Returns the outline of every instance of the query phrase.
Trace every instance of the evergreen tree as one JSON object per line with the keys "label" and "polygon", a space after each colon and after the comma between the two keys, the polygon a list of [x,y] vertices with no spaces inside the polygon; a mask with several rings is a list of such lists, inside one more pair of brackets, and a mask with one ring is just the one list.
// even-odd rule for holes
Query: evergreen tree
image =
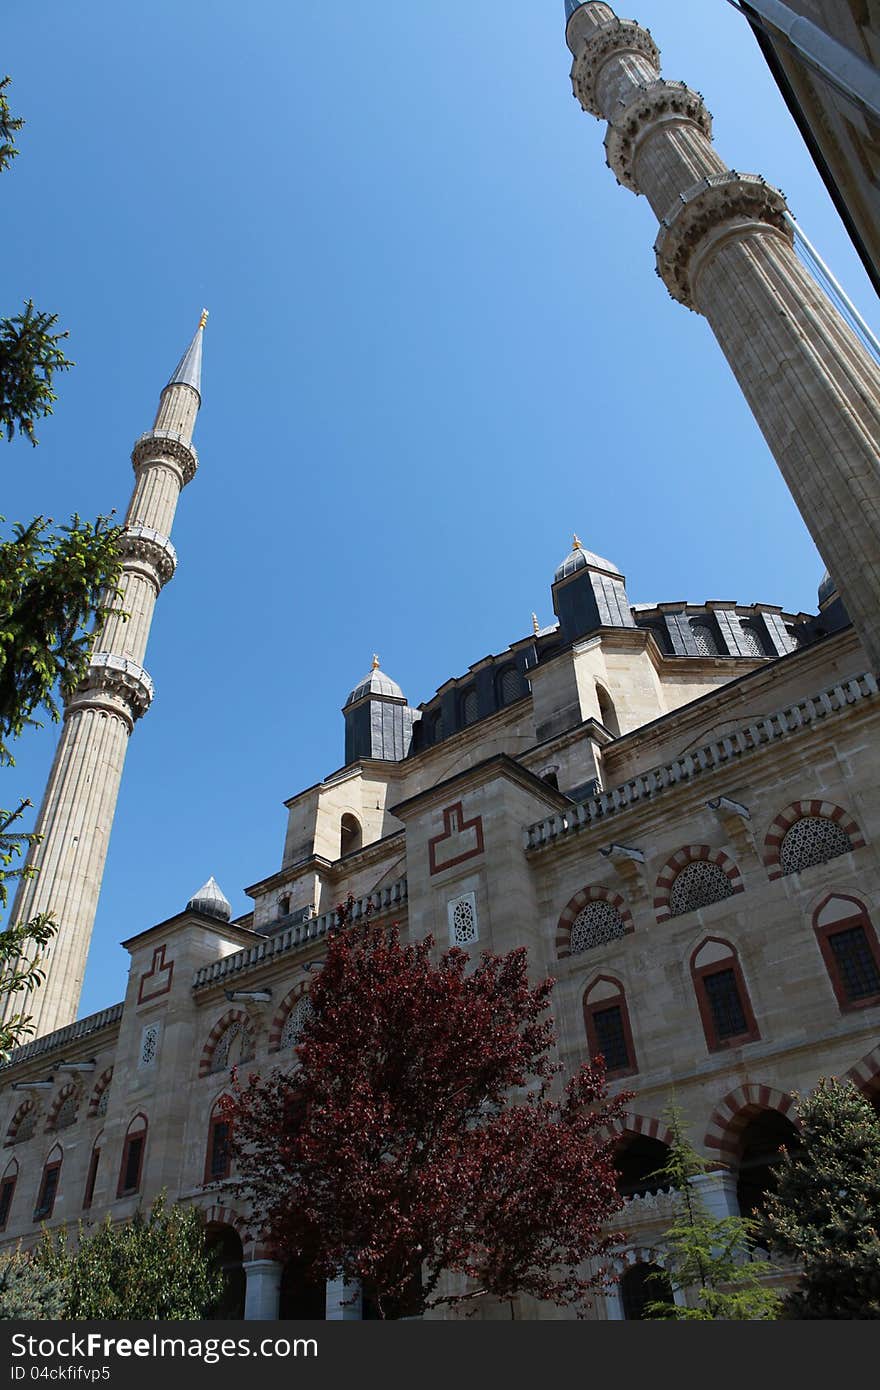
{"label": "evergreen tree", "polygon": [[204,1226],[198,1210],[178,1204],[168,1206],[161,1194],[148,1216],[139,1210],[130,1222],[113,1225],[109,1217],[93,1231],[79,1226],[76,1247],[72,1247],[66,1229],[44,1233],[35,1253],[36,1264],[49,1278],[58,1281],[63,1289],[64,1318],[79,1320],[199,1320],[209,1312],[223,1294],[223,1275],[206,1246]]}
{"label": "evergreen tree", "polygon": [[[712,1170],[711,1164],[697,1152],[687,1137],[680,1110],[673,1105],[663,1116],[672,1136],[667,1162],[656,1173],[676,1195],[676,1219],[661,1241],[669,1254],[664,1276],[672,1290],[697,1299],[696,1306],[681,1306],[659,1298],[646,1305],[648,1317],[684,1320],[770,1320],[779,1316],[780,1296],[762,1281],[774,1272],[771,1264],[753,1257],[756,1239],[756,1222],[739,1216],[715,1217],[706,1210],[693,1179]],[[649,1276],[660,1284],[659,1275]]]}
{"label": "evergreen tree", "polygon": [[768,1202],[765,1220],[766,1239],[777,1250],[800,1261],[804,1269],[798,1286],[785,1301],[783,1316],[800,1319],[880,1319],[880,1121],[868,1102],[852,1084],[831,1079],[822,1079],[813,1094],[798,1102],[802,1146],[795,1154],[786,1154],[778,1171],[777,1189]]}
{"label": "evergreen tree", "polygon": [[36,1263],[29,1253],[16,1248],[14,1252],[0,1256],[0,1319],[36,1320],[41,1319],[57,1319],[63,1317],[64,1301],[62,1282]]}

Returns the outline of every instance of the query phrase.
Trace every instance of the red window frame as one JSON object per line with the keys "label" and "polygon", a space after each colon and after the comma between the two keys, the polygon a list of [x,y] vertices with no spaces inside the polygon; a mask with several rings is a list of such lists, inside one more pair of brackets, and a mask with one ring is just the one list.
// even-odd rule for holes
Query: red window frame
{"label": "red window frame", "polygon": [[[63,1159],[58,1159],[46,1164],[43,1169],[38,1196],[33,1215],[33,1221],[49,1220],[52,1216],[60,1182],[60,1172]],[[52,1175],[57,1175],[48,1205],[46,1207],[46,1194]]]}
{"label": "red window frame", "polygon": [[85,1211],[92,1205],[101,1151],[101,1147],[97,1144],[92,1150],[84,1195],[82,1206]]}
{"label": "red window frame", "polygon": [[[603,976],[592,982],[584,996],[583,1006],[585,1026],[591,1060],[595,1060],[596,1056],[602,1051],[594,1021],[594,1015],[617,1006],[620,1011],[628,1063],[627,1067],[609,1068],[605,1074],[609,1080],[636,1074],[639,1070],[624,989],[619,981],[610,977]],[[617,994],[611,995],[589,1002],[588,996],[599,983],[612,984],[617,990]]]}
{"label": "red window frame", "polygon": [[[130,1125],[124,1143],[117,1188],[117,1198],[129,1196],[140,1191],[147,1134],[147,1123],[145,1117],[139,1116]],[[140,1142],[135,1186],[124,1186],[129,1162],[129,1158],[133,1144]],[[136,1123],[137,1119],[143,1120],[141,1126],[134,1131],[131,1126]]]}
{"label": "red window frame", "polygon": [[[708,1051],[715,1052],[730,1049],[761,1038],[752,1007],[749,993],[736,952],[729,943],[712,938],[711,941],[728,949],[729,955],[701,966],[696,965],[696,959],[709,942],[703,941],[691,956],[691,973]],[[733,971],[735,984],[746,1023],[745,1031],[723,1039],[718,1036],[714,1016],[705,982],[706,976]]]}
{"label": "red window frame", "polygon": [[8,1223],[10,1212],[18,1177],[18,1172],[3,1178],[0,1182],[0,1230],[5,1230]]}
{"label": "red window frame", "polygon": [[852,915],[823,925],[818,925],[818,917],[827,904],[827,899],[814,914],[814,929],[827,971],[841,1011],[848,1012],[874,1006],[880,1002],[880,991],[857,999],[851,999],[847,993],[844,981],[831,942],[832,937],[844,931],[859,927],[863,930],[866,942],[876,968],[880,973],[880,944],[866,908],[855,900],[851,900],[854,910]]}
{"label": "red window frame", "polygon": [[[210,1120],[206,1153],[204,1180],[205,1184],[222,1181],[229,1177],[232,1164],[231,1146],[232,1132],[232,1123],[221,1113],[213,1113]],[[221,1125],[226,1126],[227,1130],[225,1142],[226,1147],[224,1172],[220,1173],[212,1172],[214,1150],[217,1130]]]}

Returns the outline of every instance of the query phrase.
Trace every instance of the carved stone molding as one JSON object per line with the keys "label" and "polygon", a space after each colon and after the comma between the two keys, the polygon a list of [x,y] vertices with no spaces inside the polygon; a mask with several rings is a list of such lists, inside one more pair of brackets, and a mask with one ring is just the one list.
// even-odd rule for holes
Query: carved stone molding
{"label": "carved stone molding", "polygon": [[634,177],[633,170],[639,150],[646,136],[663,124],[678,124],[691,123],[698,126],[707,139],[711,139],[712,120],[701,95],[681,83],[670,82],[660,79],[655,83],[637,88],[609,125],[605,141],[607,161],[619,182],[637,194],[641,191]]}
{"label": "carved stone molding", "polygon": [[134,446],[132,453],[132,463],[136,472],[142,467],[150,463],[171,462],[177,465],[181,478],[181,487],[192,481],[198,467],[198,457],[194,447],[169,431],[153,430],[140,436]]}
{"label": "carved stone molding", "polygon": [[154,685],[148,673],[136,663],[114,653],[98,652],[92,654],[86,674],[66,706],[66,714],[97,705],[107,705],[117,714],[127,715],[131,725],[146,713],[153,699]]}
{"label": "carved stone molding", "polygon": [[132,524],[126,526],[120,538],[119,546],[128,570],[139,568],[146,572],[159,589],[173,577],[177,564],[177,553],[171,541],[159,531],[142,525]]}
{"label": "carved stone molding", "polygon": [[703,179],[683,194],[663,220],[655,245],[657,271],[672,297],[696,311],[696,281],[699,270],[706,264],[706,251],[718,249],[729,238],[764,230],[780,235],[791,245],[793,234],[785,219],[787,206],[783,195],[759,176],[744,174],[732,170]]}
{"label": "carved stone molding", "polygon": [[627,54],[634,54],[644,57],[659,72],[660,53],[649,32],[635,22],[615,19],[595,30],[575,56],[571,71],[572,88],[583,109],[600,118],[605,114],[598,105],[597,86],[600,73],[610,59]]}

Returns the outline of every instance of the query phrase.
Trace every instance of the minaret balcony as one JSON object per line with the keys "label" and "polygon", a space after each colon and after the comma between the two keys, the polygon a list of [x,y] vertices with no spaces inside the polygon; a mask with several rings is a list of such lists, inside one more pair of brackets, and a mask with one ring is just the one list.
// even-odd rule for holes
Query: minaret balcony
{"label": "minaret balcony", "polygon": [[178,434],[161,430],[151,430],[141,435],[135,443],[132,453],[132,463],[136,472],[146,466],[171,462],[176,464],[181,474],[183,487],[192,480],[198,468],[198,456],[194,446]]}
{"label": "minaret balcony", "polygon": [[112,652],[94,652],[85,676],[67,703],[66,713],[70,714],[78,710],[109,702],[116,712],[128,715],[131,725],[146,713],[154,697],[154,685],[148,673],[134,661]]}
{"label": "minaret balcony", "polygon": [[126,570],[144,570],[160,589],[174,576],[178,561],[176,550],[169,538],[153,528],[137,524],[128,524],[120,535],[119,546]]}

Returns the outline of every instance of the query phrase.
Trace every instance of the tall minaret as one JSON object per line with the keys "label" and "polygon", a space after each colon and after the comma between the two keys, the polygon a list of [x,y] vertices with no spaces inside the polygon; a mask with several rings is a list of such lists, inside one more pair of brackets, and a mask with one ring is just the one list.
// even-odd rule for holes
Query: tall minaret
{"label": "tall minaret", "polygon": [[618,19],[608,4],[566,0],[566,41],[573,55],[572,85],[583,109],[609,122],[605,145],[608,163],[622,185],[647,197],[662,227],[655,245],[658,272],[673,297],[706,317],[738,381],[861,638],[874,672],[880,665],[880,371],[794,253],[792,232],[783,196],[760,177],[728,169],[711,144],[711,119],[698,92],[660,77],[659,52],[649,32],[632,21]]}
{"label": "tall minaret", "polygon": [[22,922],[41,912],[52,913],[59,930],[42,956],[46,980],[34,992],[6,998],[2,1015],[31,1014],[35,1037],[44,1035],[75,1021],[129,736],[152,701],[153,685],[142,665],[157,597],[176,569],[177,557],[169,537],[181,489],[194,477],[199,461],[190,440],[199,408],[203,331],[208,311],[203,311],[196,333],[160,397],[153,429],[138,439],[131,454],[136,479],[121,538],[123,561],[119,598],[95,637],[86,676],[65,705],[63,729],[35,829],[42,838],[29,858],[37,876],[21,883],[9,921]]}

